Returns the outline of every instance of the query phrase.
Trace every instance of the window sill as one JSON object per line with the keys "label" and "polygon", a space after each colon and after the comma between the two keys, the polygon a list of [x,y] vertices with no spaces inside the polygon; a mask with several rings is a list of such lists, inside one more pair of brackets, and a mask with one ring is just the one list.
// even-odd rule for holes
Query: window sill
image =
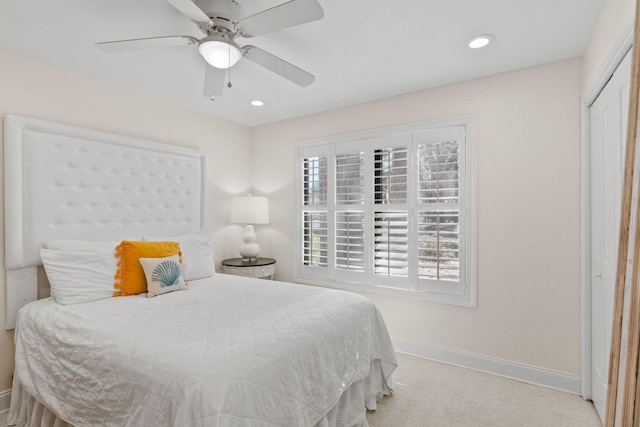
{"label": "window sill", "polygon": [[301,284],[325,287],[334,289],[359,292],[412,299],[435,303],[459,306],[469,308],[476,308],[477,304],[474,292],[470,295],[459,296],[433,293],[412,291],[376,285],[367,285],[351,282],[344,282],[319,278],[310,276],[304,276],[298,275],[293,278],[293,282]]}

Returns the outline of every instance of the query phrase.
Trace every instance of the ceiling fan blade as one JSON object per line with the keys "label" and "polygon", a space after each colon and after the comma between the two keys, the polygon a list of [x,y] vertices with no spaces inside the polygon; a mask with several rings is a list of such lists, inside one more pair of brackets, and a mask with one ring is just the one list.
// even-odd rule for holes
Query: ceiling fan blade
{"label": "ceiling fan blade", "polygon": [[165,37],[158,37],[135,39],[106,42],[96,43],[96,47],[105,52],[111,53],[123,51],[153,48],[157,48],[189,45],[197,43],[197,39],[190,36],[167,36]]}
{"label": "ceiling fan blade", "polygon": [[204,90],[203,95],[208,98],[214,100],[222,96],[224,85],[225,74],[226,70],[216,68],[206,63]]}
{"label": "ceiling fan blade", "polygon": [[282,59],[254,46],[245,46],[243,49],[243,54],[245,58],[269,70],[294,83],[302,87],[307,87],[315,81],[315,77],[311,74]]}
{"label": "ceiling fan blade", "polygon": [[184,15],[193,21],[199,23],[206,23],[210,26],[214,25],[211,20],[206,13],[201,10],[192,0],[165,0],[169,3]]}
{"label": "ceiling fan blade", "polygon": [[292,0],[290,1],[242,19],[237,23],[244,37],[251,37],[270,32],[276,31],[301,24],[318,20],[324,17],[324,12],[317,0]]}

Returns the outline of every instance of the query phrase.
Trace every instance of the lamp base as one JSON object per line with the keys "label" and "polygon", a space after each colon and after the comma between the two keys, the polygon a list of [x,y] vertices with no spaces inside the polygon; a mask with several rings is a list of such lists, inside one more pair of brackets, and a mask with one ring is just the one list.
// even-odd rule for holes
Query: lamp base
{"label": "lamp base", "polygon": [[239,253],[243,258],[248,259],[256,259],[260,251],[260,247],[256,242],[256,236],[253,225],[246,225],[245,230],[243,237],[243,244],[240,245],[239,249]]}

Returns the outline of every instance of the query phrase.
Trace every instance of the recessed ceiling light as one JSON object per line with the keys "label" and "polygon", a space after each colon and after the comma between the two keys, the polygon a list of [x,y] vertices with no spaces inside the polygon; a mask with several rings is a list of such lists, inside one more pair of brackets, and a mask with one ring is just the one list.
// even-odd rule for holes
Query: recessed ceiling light
{"label": "recessed ceiling light", "polygon": [[494,36],[490,34],[482,34],[484,35],[479,35],[472,38],[467,41],[467,44],[469,48],[476,49],[484,47],[491,43],[494,39],[495,41],[495,36]]}
{"label": "recessed ceiling light", "polygon": [[251,103],[251,105],[259,107],[264,105],[264,102],[260,100],[253,100],[249,103]]}

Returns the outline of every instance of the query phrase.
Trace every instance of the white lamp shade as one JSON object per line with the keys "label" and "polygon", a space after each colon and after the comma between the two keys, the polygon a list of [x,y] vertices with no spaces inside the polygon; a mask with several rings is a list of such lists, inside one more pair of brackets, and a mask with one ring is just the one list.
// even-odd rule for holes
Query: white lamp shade
{"label": "white lamp shade", "polygon": [[260,196],[239,196],[233,198],[231,207],[230,220],[231,223],[244,224],[269,224],[269,219],[268,198]]}
{"label": "white lamp shade", "polygon": [[223,69],[227,69],[235,65],[241,57],[241,53],[237,46],[231,41],[218,36],[211,36],[201,40],[199,47],[199,52],[209,64],[216,68]]}

